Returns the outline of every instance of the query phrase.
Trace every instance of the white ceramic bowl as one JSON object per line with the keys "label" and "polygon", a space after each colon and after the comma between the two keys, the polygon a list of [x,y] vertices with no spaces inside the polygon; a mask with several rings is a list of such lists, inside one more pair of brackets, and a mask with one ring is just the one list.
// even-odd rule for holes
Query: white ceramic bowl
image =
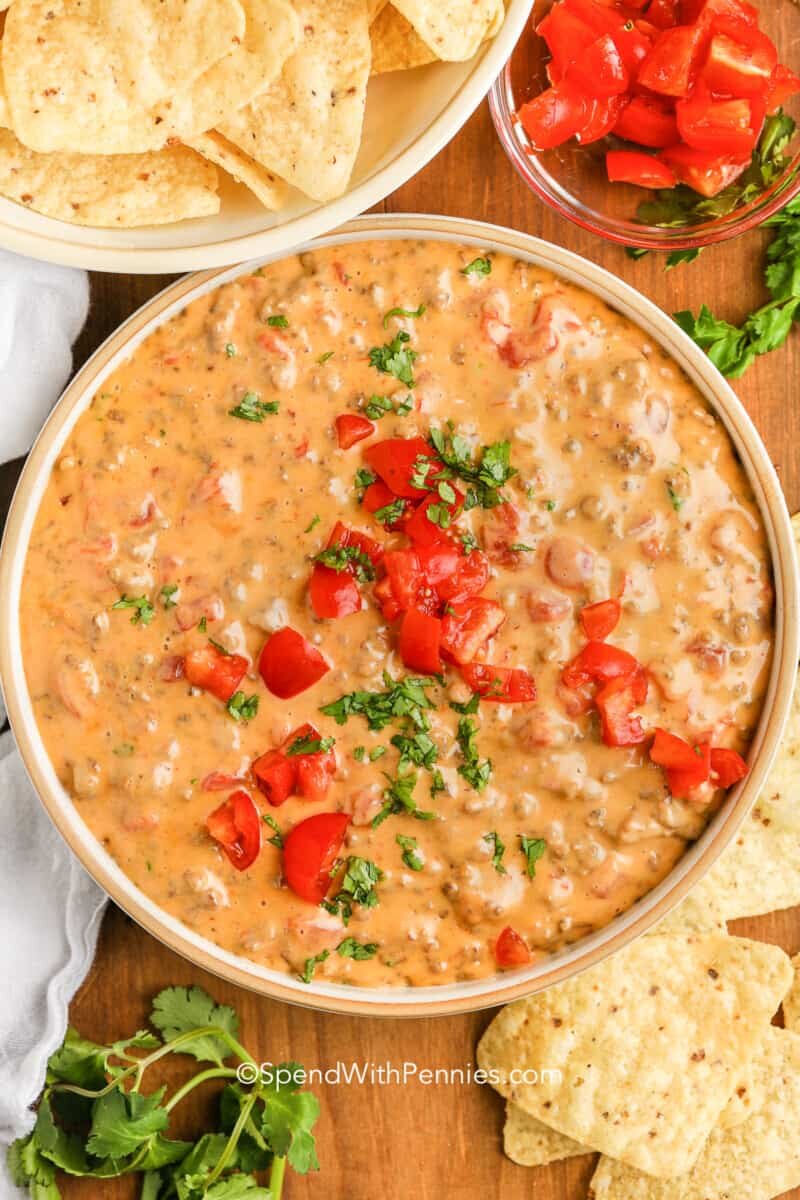
{"label": "white ceramic bowl", "polygon": [[752,746],[750,776],[733,790],[703,835],[658,887],[607,927],[550,958],[525,969],[473,982],[414,989],[364,989],[315,981],[309,986],[224,950],[201,937],[148,899],[125,875],[86,826],[51,766],[34,718],[23,667],[18,609],[25,557],[35,515],[51,471],[72,428],[104,380],[152,330],[200,294],[279,256],[185,278],[166,289],[125,322],[84,366],[59,401],[31,453],[15,495],[0,556],[0,672],[11,722],[28,772],[53,821],[87,869],[121,907],[167,945],[203,967],[241,985],[284,1000],[326,1010],[376,1015],[413,1016],[458,1012],[499,1004],[550,985],[594,964],[644,932],[669,911],[708,870],[741,824],[764,781],[780,738],[791,701],[798,653],[798,583],[793,537],[785,502],[768,454],[740,401],[703,353],[661,310],[616,277],[574,254],[524,234],[476,222],[439,216],[370,216],[316,242],[320,246],[381,238],[406,238],[456,241],[508,253],[545,268],[591,291],[641,327],[666,350],[696,384],[725,425],[738,450],[764,520],[773,567],[776,598],[774,658],[764,709]]}
{"label": "white ceramic bowl", "polygon": [[514,48],[532,9],[533,0],[507,0],[506,16],[500,31],[473,59],[463,63],[441,63],[373,78],[369,83],[363,139],[347,193],[335,200],[322,205],[299,194],[279,214],[266,211],[247,189],[232,182],[222,184],[222,208],[216,216],[133,230],[105,230],[73,225],[46,217],[0,197],[0,246],[44,260],[93,270],[126,273],[173,273],[226,265],[259,255],[276,255],[338,226],[375,205],[421,170],[460,129],[487,93]]}

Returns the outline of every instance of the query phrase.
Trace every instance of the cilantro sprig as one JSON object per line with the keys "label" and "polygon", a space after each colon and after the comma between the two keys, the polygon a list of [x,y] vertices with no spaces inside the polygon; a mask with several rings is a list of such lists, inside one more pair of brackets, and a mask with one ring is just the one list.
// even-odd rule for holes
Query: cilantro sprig
{"label": "cilantro sprig", "polygon": [[381,373],[393,376],[408,387],[414,387],[413,365],[419,354],[407,345],[410,341],[410,335],[404,330],[400,330],[393,339],[384,345],[371,348],[369,352],[369,363]]}
{"label": "cilantro sprig", "polygon": [[340,725],[344,725],[351,716],[361,716],[366,720],[370,730],[378,732],[394,721],[407,720],[414,729],[427,732],[430,727],[425,712],[436,708],[428,693],[428,689],[438,685],[439,681],[433,677],[408,677],[396,682],[386,671],[383,675],[385,690],[381,692],[359,691],[351,692],[320,708],[322,713],[333,718]]}
{"label": "cilantro sprig", "polygon": [[526,872],[529,878],[534,878],[536,874],[536,864],[546,851],[547,845],[545,840],[540,838],[533,838],[523,835],[519,835],[520,848],[526,860]]}
{"label": "cilantro sprig", "polygon": [[322,901],[322,907],[332,914],[341,916],[343,922],[346,926],[351,918],[354,904],[366,908],[374,908],[378,903],[377,885],[383,878],[383,872],[374,862],[359,856],[349,856],[344,865],[344,870],[339,883],[338,890],[332,899]]}
{"label": "cilantro sprig", "polygon": [[120,599],[111,606],[112,610],[132,610],[131,623],[137,625],[148,626],[152,620],[155,612],[153,605],[146,596],[136,597],[130,597],[123,593]]}
{"label": "cilantro sprig", "polygon": [[[496,442],[484,447],[478,455],[474,456],[469,442],[463,437],[453,432],[452,426],[447,432],[440,428],[432,428],[429,437],[432,445],[450,473],[469,484],[464,503],[465,510],[478,506],[485,508],[492,508],[506,501],[500,490],[518,472],[510,463],[511,444],[507,441]],[[437,484],[443,477],[440,471],[436,476]]]}
{"label": "cilantro sprig", "polygon": [[340,544],[325,548],[315,556],[314,561],[331,569],[338,573],[351,568],[359,582],[365,583],[375,578],[374,566],[368,555],[360,547]]}
{"label": "cilantro sprig", "polygon": [[[198,987],[172,987],[156,996],[150,1017],[151,1028],[107,1045],[96,1044],[70,1028],[62,1046],[50,1057],[46,1082],[33,1131],[9,1147],[8,1162],[13,1181],[37,1200],[59,1200],[58,1171],[85,1178],[113,1178],[135,1174],[141,1178],[140,1195],[147,1200],[177,1196],[182,1200],[238,1200],[242,1197],[279,1200],[287,1165],[302,1175],[318,1168],[313,1130],[320,1108],[313,1094],[300,1090],[304,1070],[293,1062],[265,1071],[238,1040],[238,1019],[233,1009],[218,1004]],[[215,1129],[190,1142],[168,1137],[171,1115],[195,1087],[221,1080]],[[145,1093],[142,1086],[151,1067],[175,1054],[191,1057],[204,1066],[167,1095],[165,1086]],[[255,1082],[248,1087],[237,1081],[236,1062],[247,1065]],[[268,1187],[260,1187],[255,1172],[269,1171]]]}
{"label": "cilantro sprig", "polygon": [[239,419],[255,423],[261,423],[267,415],[273,415],[279,412],[279,401],[262,401],[257,392],[247,391],[237,405],[228,410],[228,414]]}

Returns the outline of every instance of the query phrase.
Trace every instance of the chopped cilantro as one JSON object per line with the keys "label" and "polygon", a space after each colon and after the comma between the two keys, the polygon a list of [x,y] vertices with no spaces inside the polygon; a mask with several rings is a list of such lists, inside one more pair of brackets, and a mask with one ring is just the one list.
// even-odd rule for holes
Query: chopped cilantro
{"label": "chopped cilantro", "polygon": [[353,758],[358,762],[363,762],[366,754],[366,748],[361,745],[354,747],[353,754]]}
{"label": "chopped cilantro", "polygon": [[267,825],[274,831],[274,836],[267,839],[268,843],[274,846],[279,850],[283,848],[284,844],[284,839],[279,826],[274,818],[268,813],[263,813],[262,818]]}
{"label": "chopped cilantro", "polygon": [[376,886],[383,877],[383,873],[372,860],[356,856],[349,856],[344,865],[344,872],[340,880],[339,889],[333,899],[323,901],[322,906],[330,913],[341,916],[345,926],[349,923],[354,904],[366,908],[374,908],[378,903]]}
{"label": "chopped cilantro", "polygon": [[416,853],[418,846],[417,839],[401,834],[397,834],[395,839],[402,852],[402,860],[408,868],[416,872],[423,870],[424,864],[423,859]]}
{"label": "chopped cilantro", "polygon": [[378,761],[387,751],[385,746],[380,745],[370,750],[369,757],[370,762]]}
{"label": "chopped cilantro", "polygon": [[307,984],[311,983],[313,977],[317,966],[325,962],[330,955],[330,951],[326,949],[315,956],[306,959],[304,965],[303,970],[299,977],[301,981]]}
{"label": "chopped cilantro", "polygon": [[464,531],[459,535],[464,554],[469,554],[478,547],[478,542],[474,535],[469,531]]}
{"label": "chopped cilantro", "polygon": [[445,782],[440,770],[435,768],[432,773],[430,792],[431,799],[435,799],[438,794],[447,790]]}
{"label": "chopped cilantro", "polygon": [[556,506],[556,502],[551,499],[544,501],[544,507],[547,511],[551,512],[555,510]]}
{"label": "chopped cilantro", "polygon": [[502,861],[506,848],[499,835],[496,831],[490,831],[483,835],[483,840],[487,842],[493,847],[492,864],[495,870],[500,874],[508,874]]}
{"label": "chopped cilantro", "polygon": [[309,533],[320,523],[321,519],[320,514],[314,514],[308,526],[304,529],[304,533]]}
{"label": "chopped cilantro", "polygon": [[399,765],[401,772],[405,767],[412,765],[431,769],[438,758],[438,748],[436,744],[427,732],[421,731],[410,736],[400,733],[394,735],[391,739],[391,744],[400,751],[400,760]]}
{"label": "chopped cilantro", "polygon": [[321,707],[320,711],[342,725],[352,716],[363,716],[371,730],[380,731],[393,721],[406,720],[416,731],[427,731],[430,725],[424,712],[435,707],[425,690],[438,685],[438,680],[432,677],[417,677],[409,676],[400,681],[394,681],[388,673],[384,673],[385,692],[358,691],[346,694],[335,701]]}
{"label": "chopped cilantro", "polygon": [[680,512],[684,502],[684,498],[679,495],[669,483],[667,483],[667,490],[671,505],[675,512]]}
{"label": "chopped cilantro", "polygon": [[358,581],[364,583],[375,579],[374,566],[368,554],[359,547],[350,545],[335,544],[335,546],[325,547],[313,560],[339,573],[351,567]]}
{"label": "chopped cilantro", "polygon": [[492,765],[490,760],[480,760],[477,748],[477,728],[469,717],[461,717],[458,723],[456,738],[464,761],[458,768],[458,772],[470,785],[473,789],[479,792],[483,791],[487,785],[491,776]]}
{"label": "chopped cilantro", "polygon": [[517,472],[510,464],[511,443],[507,441],[497,442],[483,448],[478,458],[474,458],[468,441],[458,434],[446,433],[439,427],[430,430],[430,442],[449,471],[470,485],[464,507],[468,509],[477,505],[490,509],[506,501],[500,490]]}
{"label": "chopped cilantro", "polygon": [[135,752],[135,746],[131,743],[121,743],[112,749],[115,756],[122,757],[131,757]]}
{"label": "chopped cilantro", "polygon": [[425,510],[425,516],[434,525],[444,530],[448,529],[451,523],[452,519],[450,511],[446,503],[435,503],[433,504],[428,504]]}
{"label": "chopped cilantro", "polygon": [[481,276],[487,276],[491,273],[492,265],[489,257],[479,256],[474,259],[460,270],[463,275],[469,275],[473,274]]}
{"label": "chopped cilantro", "polygon": [[365,407],[364,411],[366,416],[373,420],[378,420],[389,413],[403,416],[412,411],[414,403],[412,394],[406,395],[404,399],[395,401],[392,397],[373,394],[370,398]]}
{"label": "chopped cilantro", "polygon": [[417,352],[407,346],[411,336],[405,331],[401,329],[391,341],[381,346],[373,347],[369,352],[369,363],[380,372],[393,376],[408,387],[414,387],[413,364],[418,356]]}
{"label": "chopped cilantro", "polygon": [[351,936],[340,942],[337,948],[337,952],[341,957],[350,958],[354,960],[367,960],[373,958],[377,952],[379,946],[375,943],[361,943]]}
{"label": "chopped cilantro", "polygon": [[546,840],[538,838],[530,838],[524,835],[519,835],[520,847],[526,859],[526,872],[529,878],[534,878],[536,874],[536,864],[546,851]]}
{"label": "chopped cilantro", "polygon": [[153,618],[155,610],[147,597],[143,596],[136,598],[130,597],[123,593],[120,599],[111,606],[112,610],[132,610],[131,623],[145,626],[149,625]]}
{"label": "chopped cilantro", "polygon": [[426,311],[426,304],[420,304],[416,310],[411,310],[400,307],[395,307],[391,309],[384,315],[383,322],[384,329],[388,328],[388,323],[391,318],[396,317],[415,319],[422,317]]}
{"label": "chopped cilantro", "polygon": [[261,424],[266,415],[275,415],[279,410],[279,401],[263,402],[257,393],[248,391],[236,406],[228,410],[228,414],[239,419]]}
{"label": "chopped cilantro", "polygon": [[374,518],[381,524],[385,526],[391,526],[401,519],[405,511],[407,501],[402,498],[398,497],[388,504],[377,509],[373,514]]}
{"label": "chopped cilantro", "polygon": [[177,602],[173,598],[178,591],[178,585],[164,585],[161,589],[159,594],[164,608],[169,609],[176,606]]}
{"label": "chopped cilantro", "polygon": [[204,615],[200,620],[198,624],[198,631],[205,633],[207,629],[207,619]]}
{"label": "chopped cilantro", "polygon": [[288,328],[289,322],[286,316],[282,314],[275,314],[277,315],[272,315],[267,318],[267,324],[274,328]]}
{"label": "chopped cilantro", "polygon": [[435,813],[418,808],[413,794],[417,780],[417,774],[414,770],[404,775],[400,774],[393,779],[387,775],[389,785],[383,793],[384,801],[381,809],[372,820],[372,828],[376,828],[391,815],[406,814],[420,820],[432,820],[436,817]]}
{"label": "chopped cilantro", "polygon": [[225,347],[225,353],[228,358],[236,357],[237,352],[237,347],[232,343],[227,343]]}
{"label": "chopped cilantro", "polygon": [[475,714],[478,710],[481,697],[480,693],[474,692],[469,701],[463,703],[456,701],[450,701],[450,707],[456,712],[464,716],[470,716]]}
{"label": "chopped cilantro", "polygon": [[256,693],[247,698],[243,691],[237,691],[231,696],[226,705],[227,711],[234,720],[248,722],[257,715],[259,704],[259,698]]}
{"label": "chopped cilantro", "polygon": [[209,637],[208,640],[210,645],[214,647],[221,655],[231,657],[231,652],[226,647],[219,642]]}
{"label": "chopped cilantro", "polygon": [[377,476],[367,468],[360,468],[355,472],[354,485],[359,502],[363,497],[364,491],[373,483],[377,480]]}
{"label": "chopped cilantro", "polygon": [[335,738],[331,737],[323,738],[301,737],[296,738],[285,752],[288,757],[302,755],[312,755],[318,753],[328,753],[335,743]]}
{"label": "chopped cilantro", "polygon": [[334,351],[328,351],[323,353],[318,357],[316,361],[318,365],[323,365],[330,359],[334,356]]}
{"label": "chopped cilantro", "polygon": [[521,543],[515,543],[510,546],[511,551],[518,552],[535,552],[535,548],[531,546]]}

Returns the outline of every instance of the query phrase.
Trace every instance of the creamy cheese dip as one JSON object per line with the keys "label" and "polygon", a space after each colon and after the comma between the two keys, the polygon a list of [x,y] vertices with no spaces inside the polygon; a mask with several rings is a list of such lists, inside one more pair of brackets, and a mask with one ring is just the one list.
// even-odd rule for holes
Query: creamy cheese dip
{"label": "creamy cheese dip", "polygon": [[[695,746],[746,751],[761,709],[771,653],[773,599],[765,532],[748,483],[725,429],[677,367],[643,332],[590,294],[525,263],[449,243],[365,242],[288,258],[199,298],[149,336],[98,392],[63,449],[38,514],[27,560],[21,613],[27,677],[40,730],[59,776],[90,828],[138,887],[200,935],[275,970],[366,986],[408,986],[471,980],[550,953],[608,923],[664,878],[725,797],[715,773],[684,793],[648,753],[657,726]],[[375,447],[388,439],[428,438],[433,427],[470,467],[448,472],[415,463],[400,521],[425,501],[423,532],[485,571],[479,594],[492,636],[465,652],[459,623],[475,599],[444,599],[453,570],[408,606],[427,613],[424,638],[442,639],[441,675],[422,689],[432,707],[377,728],[336,702],[351,692],[383,693],[410,675],[398,646],[406,620],[389,585],[389,551],[413,549],[403,528],[387,529],[364,504]],[[588,645],[580,610],[608,599],[619,603],[614,627],[601,642],[636,659],[639,684],[622,713],[642,737],[614,746],[598,718],[599,675],[565,685],[564,668]],[[318,812],[346,814],[324,907],[287,887],[279,841]],[[270,692],[258,670],[263,646],[288,626],[323,656],[321,678],[289,699]],[[325,586],[341,587],[361,611],[320,620],[308,599],[314,558],[328,547],[336,521],[375,540],[377,557],[333,539]],[[503,681],[489,677],[490,698],[469,704],[476,682],[463,658],[519,670],[524,698],[503,702]],[[262,836],[237,863],[232,794],[243,790]],[[252,764],[270,752],[268,771],[290,764],[288,799],[252,774]],[[310,785],[298,796],[296,732],[307,724]],[[208,686],[190,664],[206,655],[237,683]],[[494,492],[474,479],[487,445],[504,481]],[[375,427],[346,449],[353,418],[370,413]],[[276,641],[277,666],[295,679],[294,661]],[[387,458],[402,471],[402,446],[393,442]]]}

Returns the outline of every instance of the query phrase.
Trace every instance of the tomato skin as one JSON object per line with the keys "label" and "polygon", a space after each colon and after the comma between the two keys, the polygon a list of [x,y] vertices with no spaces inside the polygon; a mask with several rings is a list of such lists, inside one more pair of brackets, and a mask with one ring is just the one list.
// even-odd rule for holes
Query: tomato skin
{"label": "tomato skin", "polygon": [[497,667],[490,664],[473,662],[461,666],[461,675],[470,688],[482,696],[484,700],[502,703],[526,703],[533,702],[538,698],[534,678],[525,669]]}
{"label": "tomato skin", "polygon": [[232,865],[239,871],[247,869],[257,858],[261,848],[261,833],[262,825],[260,815],[249,793],[240,788],[206,818],[206,827],[211,837],[219,843]]}
{"label": "tomato skin", "polygon": [[283,850],[283,872],[288,886],[300,898],[317,905],[324,899],[331,886],[331,870],[340,852],[350,817],[343,813],[321,813],[307,818],[296,825],[285,838]]}
{"label": "tomato skin", "polygon": [[265,685],[271,693],[283,699],[288,699],[306,690],[321,679],[330,669],[330,665],[319,651],[298,632],[287,626],[270,635],[262,650],[259,661],[259,670]]}
{"label": "tomato skin", "polygon": [[652,0],[646,12],[646,20],[661,30],[673,27],[678,24],[679,16],[679,5],[678,0]]}
{"label": "tomato skin", "polygon": [[624,95],[610,97],[604,100],[597,99],[593,101],[591,114],[587,123],[575,136],[576,141],[581,145],[586,145],[599,140],[608,135],[614,128],[624,110],[626,99]]}
{"label": "tomato skin", "polygon": [[459,604],[451,604],[442,621],[441,653],[446,659],[460,665],[471,662],[487,640],[495,634],[506,619],[505,610],[496,602],[480,597],[476,597]]}
{"label": "tomato skin", "polygon": [[438,674],[441,670],[440,649],[442,621],[437,618],[415,608],[410,608],[404,613],[399,636],[399,649],[402,661],[408,668],[426,675]]}
{"label": "tomato skin", "polygon": [[467,555],[459,555],[453,570],[435,584],[439,596],[444,602],[461,603],[478,594],[486,587],[490,577],[490,565],[488,556],[476,548]]}
{"label": "tomato skin", "polygon": [[695,764],[690,768],[685,769],[675,768],[666,770],[667,781],[670,792],[673,797],[683,799],[687,798],[690,792],[708,780],[710,773],[710,747],[706,744],[695,747]]}
{"label": "tomato skin", "polygon": [[293,794],[296,782],[294,766],[291,762],[281,751],[273,749],[255,759],[251,766],[257,785],[271,806],[276,807],[281,805]]}
{"label": "tomato skin", "polygon": [[565,81],[574,84],[587,94],[597,98],[607,98],[624,93],[628,88],[630,79],[628,70],[611,35],[606,33],[591,44],[570,67],[565,76]]}
{"label": "tomato skin", "polygon": [[647,678],[642,670],[631,676],[621,676],[606,683],[596,694],[595,703],[601,720],[601,734],[604,744],[614,747],[621,747],[640,744],[646,740],[647,735],[638,716],[633,716],[631,711],[636,705],[644,702],[647,694]]}
{"label": "tomato skin", "polygon": [[758,111],[761,107],[752,99],[744,98],[716,99],[699,83],[690,97],[676,103],[676,118],[681,136],[686,144],[696,149],[717,155],[730,155],[740,158],[750,154],[755,146],[763,121],[763,114]]}
{"label": "tomato skin", "polygon": [[658,727],[649,752],[651,760],[661,766],[665,771],[670,792],[676,798],[685,798],[689,792],[706,781],[709,777],[711,766],[711,752],[708,743],[693,747],[683,739]]}
{"label": "tomato skin", "polygon": [[633,96],[623,109],[612,131],[619,137],[637,144],[654,148],[661,148],[672,145],[678,141],[680,136],[674,112],[668,110],[654,99],[641,96]]}
{"label": "tomato skin", "polygon": [[401,612],[413,606],[422,585],[422,574],[419,557],[415,550],[408,548],[386,552],[383,562],[390,585],[391,593]]}
{"label": "tomato skin", "polygon": [[729,18],[754,27],[758,25],[759,15],[757,9],[745,0],[680,0],[681,22],[687,24],[696,23],[705,31],[721,18]]}
{"label": "tomato skin", "polygon": [[184,676],[189,683],[211,693],[226,704],[236,691],[249,666],[248,660],[240,655],[224,654],[208,642],[205,646],[189,651],[184,658]]}
{"label": "tomato skin", "polygon": [[601,641],[589,641],[572,661],[568,663],[562,672],[562,681],[567,688],[575,690],[592,681],[604,683],[616,678],[636,675],[642,669],[634,656],[623,650]]}
{"label": "tomato skin", "polygon": [[[372,469],[384,482],[396,496],[407,498],[425,498],[428,494],[428,490],[416,488],[410,481],[418,457],[428,458],[435,464],[441,463],[432,446],[422,437],[411,438],[391,438],[373,444],[366,448],[364,455],[367,462]],[[430,469],[428,481],[435,476],[435,471]]]}
{"label": "tomato skin", "polygon": [[771,113],[786,103],[789,99],[800,91],[800,78],[788,68],[780,64],[776,68],[767,93],[767,111]]}
{"label": "tomato skin", "polygon": [[743,159],[722,155],[714,155],[686,145],[677,145],[662,151],[659,157],[671,167],[679,181],[685,183],[703,196],[713,197],[737,179],[750,164],[751,158],[749,154]]}
{"label": "tomato skin", "polygon": [[373,591],[374,597],[381,609],[384,619],[389,622],[393,622],[401,615],[403,610],[394,597],[390,579],[387,575],[376,583]]}
{"label": "tomato skin", "polygon": [[649,752],[651,760],[664,768],[690,769],[694,766],[695,755],[691,745],[682,738],[667,731],[662,728],[656,728],[654,739]]}
{"label": "tomato skin", "polygon": [[526,943],[519,933],[510,926],[506,926],[501,932],[496,941],[494,949],[495,959],[499,967],[505,968],[527,964],[531,961],[531,953]]}
{"label": "tomato skin", "polygon": [[713,34],[701,78],[712,92],[737,97],[765,95],[778,62],[777,50],[769,38],[759,31],[750,31],[747,26],[741,26],[748,40],[742,42],[723,32]]}
{"label": "tomato skin", "polygon": [[346,450],[350,448],[358,442],[372,435],[376,429],[376,425],[366,417],[356,414],[345,413],[336,417],[334,422],[339,448]]}
{"label": "tomato skin", "polygon": [[749,772],[749,766],[742,757],[736,751],[725,748],[712,748],[710,752],[710,770],[716,777],[716,785],[723,788],[728,788],[740,780],[746,777]]}
{"label": "tomato skin", "polygon": [[523,105],[518,113],[519,119],[527,135],[537,150],[545,150],[561,145],[587,125],[592,113],[591,100],[568,81],[564,80]]}
{"label": "tomato skin", "polygon": [[654,189],[671,188],[677,184],[676,176],[669,166],[653,156],[639,151],[616,150],[606,153],[606,166],[609,182],[622,182],[641,187]]}
{"label": "tomato skin", "polygon": [[[428,495],[415,509],[411,515],[403,522],[403,529],[406,534],[416,546],[426,546],[449,539],[450,535],[448,531],[443,529],[428,518],[427,513],[431,506],[440,506],[444,503],[437,494],[433,493]],[[454,502],[446,504],[451,520],[455,518],[464,503],[464,496],[457,488],[453,488],[456,497]]]}
{"label": "tomato skin", "polygon": [[703,31],[695,26],[679,26],[662,32],[641,67],[637,81],[639,85],[660,94],[682,97],[687,95],[695,76],[697,58],[702,46]]}
{"label": "tomato skin", "polygon": [[586,606],[580,611],[579,620],[582,631],[589,640],[602,641],[612,632],[620,620],[621,612],[621,605],[619,600],[612,598]]}
{"label": "tomato skin", "polygon": [[360,611],[362,607],[361,593],[353,576],[348,570],[338,572],[320,563],[314,563],[308,587],[310,604],[314,613],[319,619],[337,619]]}
{"label": "tomato skin", "polygon": [[535,30],[545,41],[552,56],[552,63],[555,67],[555,76],[560,80],[568,68],[582,52],[594,42],[598,32],[573,11],[569,3],[556,3]]}

